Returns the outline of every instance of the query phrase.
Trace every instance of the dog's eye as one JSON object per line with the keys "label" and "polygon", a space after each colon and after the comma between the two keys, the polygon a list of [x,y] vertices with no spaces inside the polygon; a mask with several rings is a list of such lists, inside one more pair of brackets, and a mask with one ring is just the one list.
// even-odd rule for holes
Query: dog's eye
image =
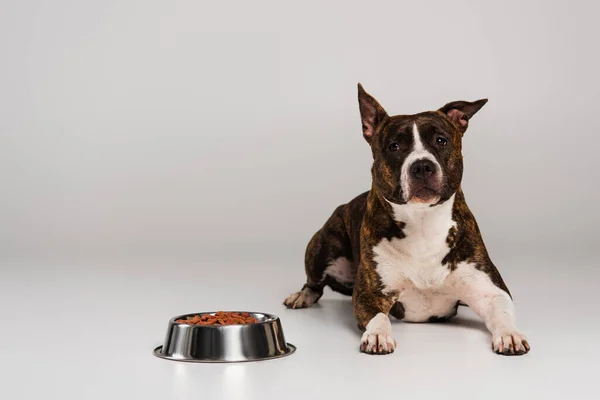
{"label": "dog's eye", "polygon": [[436,143],[441,146],[443,146],[447,145],[448,141],[444,138],[442,137],[437,137],[436,139]]}
{"label": "dog's eye", "polygon": [[399,150],[400,148],[399,144],[395,142],[392,142],[388,147],[390,151],[394,152]]}

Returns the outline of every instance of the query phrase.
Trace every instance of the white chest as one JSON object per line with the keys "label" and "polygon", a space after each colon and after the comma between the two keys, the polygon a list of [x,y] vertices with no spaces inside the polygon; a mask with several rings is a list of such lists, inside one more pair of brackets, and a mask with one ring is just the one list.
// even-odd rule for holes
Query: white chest
{"label": "white chest", "polygon": [[408,287],[420,289],[432,289],[441,288],[450,272],[447,266],[442,266],[442,260],[450,250],[446,242],[449,230],[456,224],[452,219],[452,209],[454,197],[442,204],[434,207],[426,207],[410,205],[393,205],[395,219],[405,224],[403,231],[405,238],[382,239],[373,249],[376,268],[384,287],[384,292],[396,291],[400,293]]}

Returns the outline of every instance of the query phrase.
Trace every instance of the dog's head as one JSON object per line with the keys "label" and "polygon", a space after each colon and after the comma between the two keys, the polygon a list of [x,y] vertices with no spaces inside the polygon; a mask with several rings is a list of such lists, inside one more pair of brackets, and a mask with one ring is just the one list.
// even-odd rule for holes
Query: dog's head
{"label": "dog's head", "polygon": [[363,134],[371,147],[374,159],[372,171],[374,185],[388,201],[398,204],[411,204],[434,205],[449,199],[459,188],[463,172],[462,149],[462,138],[467,128],[470,119],[488,100],[484,99],[473,102],[459,101],[449,103],[436,111],[428,111],[413,115],[398,115],[390,117],[374,98],[367,93],[359,83],[358,94]]}

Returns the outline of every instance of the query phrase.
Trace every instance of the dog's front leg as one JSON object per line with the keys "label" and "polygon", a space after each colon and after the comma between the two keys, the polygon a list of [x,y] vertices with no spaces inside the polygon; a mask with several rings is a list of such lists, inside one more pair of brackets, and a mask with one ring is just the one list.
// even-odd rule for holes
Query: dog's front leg
{"label": "dog's front leg", "polygon": [[355,298],[354,303],[354,312],[360,329],[365,331],[361,337],[360,350],[366,353],[373,354],[385,354],[392,353],[395,349],[397,344],[391,329],[391,323],[388,314],[393,302],[384,296],[373,293],[362,293]]}
{"label": "dog's front leg", "polygon": [[393,298],[380,292],[377,288],[369,284],[370,280],[363,277],[359,268],[359,278],[355,287],[353,297],[353,306],[355,315],[359,329],[364,330],[361,340],[360,346],[360,350],[366,353],[373,354],[385,354],[392,353],[396,347],[396,341],[393,336],[389,319],[388,314],[394,302]]}
{"label": "dog's front leg", "polygon": [[531,348],[525,336],[517,330],[515,322],[515,309],[513,301],[508,293],[493,283],[489,275],[477,269],[472,265],[464,263],[456,271],[454,287],[456,288],[459,299],[465,303],[481,317],[492,334],[492,348],[497,354],[512,355],[519,355],[527,353]]}

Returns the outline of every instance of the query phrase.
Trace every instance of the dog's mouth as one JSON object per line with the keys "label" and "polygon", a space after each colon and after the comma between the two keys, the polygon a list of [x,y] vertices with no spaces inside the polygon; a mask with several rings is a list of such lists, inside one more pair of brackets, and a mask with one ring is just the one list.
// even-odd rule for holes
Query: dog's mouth
{"label": "dog's mouth", "polygon": [[427,203],[429,204],[436,203],[441,197],[437,190],[427,186],[423,186],[413,191],[410,201],[417,203]]}

